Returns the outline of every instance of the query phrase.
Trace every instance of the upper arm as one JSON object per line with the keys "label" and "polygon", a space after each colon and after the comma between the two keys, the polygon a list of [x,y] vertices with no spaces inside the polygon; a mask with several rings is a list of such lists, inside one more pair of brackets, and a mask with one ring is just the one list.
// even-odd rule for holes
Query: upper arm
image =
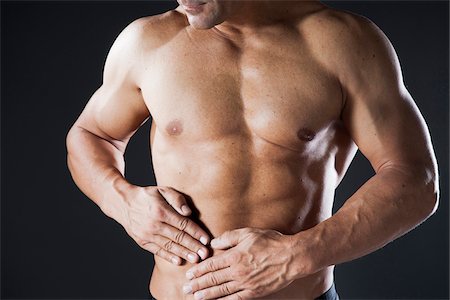
{"label": "upper arm", "polygon": [[139,67],[141,62],[144,24],[146,20],[138,19],[126,27],[116,39],[109,52],[105,63],[103,75],[103,82],[101,86],[92,96],[74,126],[80,127],[112,143],[123,152],[129,139],[149,116],[149,112],[147,108],[138,85]]}
{"label": "upper arm", "polygon": [[343,50],[337,57],[337,62],[340,67],[338,76],[342,86],[344,97],[344,107],[342,113],[342,118],[351,136],[361,151],[368,159],[377,172],[384,167],[393,166],[407,167],[409,171],[417,170],[431,181],[436,179],[437,167],[429,133],[425,122],[410,94],[404,86],[400,65],[394,49],[390,42],[380,29],[367,19],[362,18],[356,20],[347,35],[343,36]]}

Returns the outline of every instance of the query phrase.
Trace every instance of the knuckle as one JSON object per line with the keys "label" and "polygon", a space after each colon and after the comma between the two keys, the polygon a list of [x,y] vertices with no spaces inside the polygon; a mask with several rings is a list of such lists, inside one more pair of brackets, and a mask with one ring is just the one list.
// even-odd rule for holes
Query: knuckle
{"label": "knuckle", "polygon": [[156,209],[155,213],[157,218],[160,220],[164,219],[166,216],[166,211],[163,207],[158,205],[156,208]]}
{"label": "knuckle", "polygon": [[233,251],[235,252],[230,253],[230,255],[228,259],[229,261],[229,263],[237,263],[238,266],[240,262],[241,262],[243,257],[241,253],[237,251]]}
{"label": "knuckle", "polygon": [[243,268],[239,268],[239,267],[235,269],[234,272],[235,274],[233,275],[239,278],[245,277],[247,274],[247,273]]}
{"label": "knuckle", "polygon": [[140,230],[141,236],[141,237],[145,239],[149,239],[150,237],[151,235],[152,237],[152,232],[147,228],[145,227]]}
{"label": "knuckle", "polygon": [[209,260],[206,265],[207,269],[210,270],[214,270],[215,266],[214,260]]}
{"label": "knuckle", "polygon": [[176,243],[181,244],[181,243],[184,239],[186,234],[185,233],[185,232],[180,230],[180,231],[177,232],[175,236],[175,238],[174,238]]}
{"label": "knuckle", "polygon": [[239,260],[240,258],[240,257],[239,253],[235,251],[235,252],[230,253],[229,256],[229,260],[234,262]]}
{"label": "knuckle", "polygon": [[158,256],[163,257],[163,256],[162,252],[163,254],[162,248],[158,247],[154,252],[154,255]]}
{"label": "knuckle", "polygon": [[166,214],[166,213],[165,209],[161,206],[160,205],[156,205],[152,210],[152,217],[158,220],[161,220],[165,218]]}
{"label": "knuckle", "polygon": [[172,250],[174,245],[173,243],[174,242],[170,240],[168,241],[163,244],[163,248],[168,251],[171,251]]}
{"label": "knuckle", "polygon": [[158,232],[161,228],[160,223],[158,222],[150,221],[152,222],[149,222],[147,227],[150,233],[151,231],[151,233]]}
{"label": "knuckle", "polygon": [[261,287],[255,287],[255,288],[249,291],[249,296],[254,297],[256,297],[262,294],[263,290],[263,288]]}
{"label": "knuckle", "polygon": [[181,218],[179,222],[179,229],[183,231],[188,227],[189,223],[189,219],[185,218]]}
{"label": "knuckle", "polygon": [[227,285],[229,284],[224,284],[220,286],[220,292],[223,294],[227,295],[231,294],[231,291],[229,286]]}
{"label": "knuckle", "polygon": [[218,284],[218,279],[216,278],[217,277],[211,274],[208,279],[209,283],[213,286],[219,285]]}

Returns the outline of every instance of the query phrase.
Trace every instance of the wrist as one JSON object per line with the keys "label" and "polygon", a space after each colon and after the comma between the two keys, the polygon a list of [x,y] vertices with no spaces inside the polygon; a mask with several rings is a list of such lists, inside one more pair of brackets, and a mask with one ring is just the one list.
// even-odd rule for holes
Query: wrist
{"label": "wrist", "polygon": [[140,187],[130,184],[125,178],[119,175],[111,180],[111,185],[108,192],[104,193],[99,205],[104,214],[111,218],[112,218],[122,225],[126,222],[127,210],[129,205],[129,201],[135,197],[131,195],[137,191]]}
{"label": "wrist", "polygon": [[317,272],[326,267],[321,264],[321,257],[324,253],[323,247],[320,246],[321,242],[317,235],[315,235],[313,231],[310,229],[290,236],[290,242],[288,246],[292,253],[293,259],[293,278],[298,279]]}

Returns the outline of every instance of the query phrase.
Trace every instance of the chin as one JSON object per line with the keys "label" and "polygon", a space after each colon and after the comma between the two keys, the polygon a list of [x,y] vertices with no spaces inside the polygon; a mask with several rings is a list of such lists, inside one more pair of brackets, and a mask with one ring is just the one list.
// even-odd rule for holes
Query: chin
{"label": "chin", "polygon": [[224,17],[222,12],[220,8],[208,4],[206,4],[201,6],[201,11],[196,13],[191,14],[186,10],[188,20],[191,26],[196,29],[209,29],[223,22]]}
{"label": "chin", "polygon": [[218,24],[218,22],[214,22],[214,20],[210,20],[212,19],[207,17],[206,18],[199,16],[189,16],[188,14],[188,20],[191,26],[196,29],[209,29],[213,27]]}
{"label": "chin", "polygon": [[195,29],[209,29],[215,26],[213,25],[215,24],[211,24],[202,22],[193,21],[189,21],[190,25]]}

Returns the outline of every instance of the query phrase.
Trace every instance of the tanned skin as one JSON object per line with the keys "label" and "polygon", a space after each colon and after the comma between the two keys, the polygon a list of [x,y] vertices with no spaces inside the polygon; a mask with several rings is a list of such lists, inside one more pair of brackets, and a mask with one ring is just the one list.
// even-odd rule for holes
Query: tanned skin
{"label": "tanned skin", "polygon": [[[436,161],[427,127],[404,83],[396,54],[390,42],[378,27],[364,17],[332,9],[317,1],[231,1],[209,0],[198,2],[180,0],[178,9],[163,14],[139,19],[127,26],[112,46],[105,65],[103,84],[94,94],[67,136],[68,164],[76,185],[109,216],[119,222],[139,246],[155,254],[155,265],[150,285],[151,294],[158,299],[240,299],[257,298],[314,299],[332,286],[334,265],[363,256],[381,247],[415,227],[434,212],[438,203],[438,176]],[[141,187],[133,185],[124,178],[124,152],[129,139],[150,116],[152,120],[150,137],[153,166],[158,186]],[[334,194],[358,148],[377,172],[332,216]]]}

